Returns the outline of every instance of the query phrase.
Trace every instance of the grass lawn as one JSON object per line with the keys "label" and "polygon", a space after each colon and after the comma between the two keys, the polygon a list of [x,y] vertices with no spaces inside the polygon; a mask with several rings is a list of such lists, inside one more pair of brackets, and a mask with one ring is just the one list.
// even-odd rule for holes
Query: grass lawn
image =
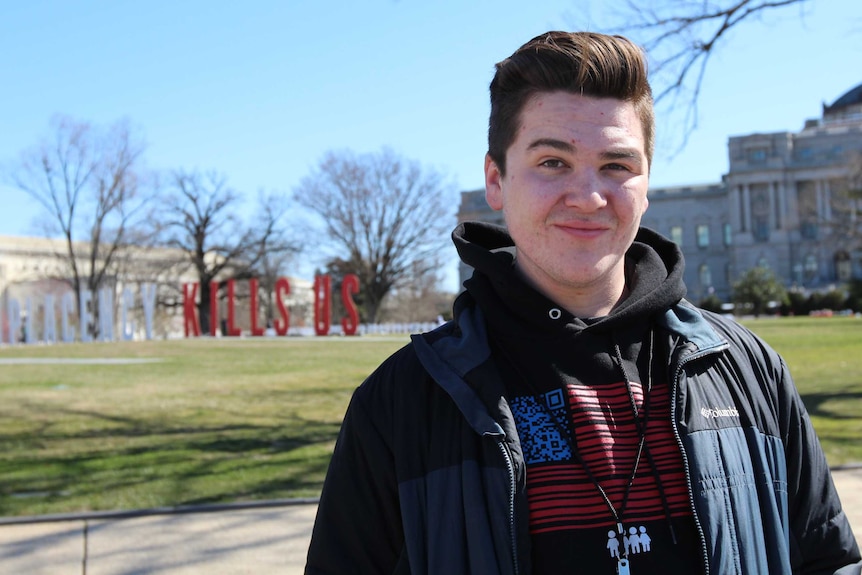
{"label": "grass lawn", "polygon": [[[0,364],[0,516],[110,509],[126,509],[318,495],[339,425],[353,389],[387,356],[407,342],[407,338],[347,338],[213,339],[1,348],[0,358],[121,358],[158,359],[155,363],[113,364]],[[745,323],[786,357],[832,464],[862,460],[862,321],[851,318],[789,318],[750,320]]]}
{"label": "grass lawn", "polygon": [[748,320],[743,323],[773,346],[785,359],[810,415],[829,461],[833,465],[862,462],[862,319],[850,317],[816,318],[801,317]]}
{"label": "grass lawn", "polygon": [[191,340],[5,348],[0,351],[0,358],[28,357],[105,358],[158,358],[158,363],[118,365],[0,365],[0,516],[106,509],[122,509],[318,495],[341,419],[353,389],[388,355],[406,343],[405,338],[293,338],[226,340]]}

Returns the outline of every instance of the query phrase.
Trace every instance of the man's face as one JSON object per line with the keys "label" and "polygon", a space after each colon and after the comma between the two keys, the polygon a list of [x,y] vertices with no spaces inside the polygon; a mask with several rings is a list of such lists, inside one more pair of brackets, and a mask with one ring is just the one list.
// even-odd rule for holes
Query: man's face
{"label": "man's face", "polygon": [[562,305],[583,299],[619,298],[624,287],[624,254],[632,243],[647,205],[648,175],[649,169],[641,123],[632,104],[614,99],[598,98],[562,92],[545,92],[533,96],[522,109],[520,125],[514,140],[506,152],[506,175],[502,175],[494,162],[488,156],[485,163],[486,199],[492,209],[502,210],[508,228],[517,248],[517,267],[535,287]]}

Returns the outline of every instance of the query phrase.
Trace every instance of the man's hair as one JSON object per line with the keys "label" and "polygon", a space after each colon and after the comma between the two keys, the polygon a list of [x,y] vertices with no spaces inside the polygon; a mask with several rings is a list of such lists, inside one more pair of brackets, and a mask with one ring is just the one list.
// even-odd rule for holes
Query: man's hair
{"label": "man's hair", "polygon": [[502,174],[505,174],[505,154],[514,140],[521,120],[521,112],[530,98],[539,93],[560,91],[600,98],[612,98],[632,103],[643,127],[646,155],[651,166],[653,156],[655,123],[651,89],[648,80],[646,57],[641,49],[625,37],[588,32],[569,32],[551,31],[536,37],[522,46],[510,57],[496,64],[496,73],[490,85],[491,107],[488,136],[490,156]]}

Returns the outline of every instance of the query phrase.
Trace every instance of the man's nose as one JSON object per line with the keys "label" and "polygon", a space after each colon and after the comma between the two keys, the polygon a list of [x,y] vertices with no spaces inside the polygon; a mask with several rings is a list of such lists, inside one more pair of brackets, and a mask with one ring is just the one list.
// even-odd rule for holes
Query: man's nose
{"label": "man's nose", "polygon": [[597,210],[607,205],[607,191],[600,175],[593,170],[585,169],[573,170],[565,182],[564,202],[566,206],[588,212]]}

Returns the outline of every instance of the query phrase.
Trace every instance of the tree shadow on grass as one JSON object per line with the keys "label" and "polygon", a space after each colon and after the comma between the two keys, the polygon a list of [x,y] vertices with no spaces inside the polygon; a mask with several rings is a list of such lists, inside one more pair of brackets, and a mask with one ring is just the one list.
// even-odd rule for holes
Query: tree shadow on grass
{"label": "tree shadow on grass", "polygon": [[843,392],[824,392],[800,394],[802,400],[809,414],[811,415],[834,420],[853,420],[861,418],[858,413],[836,413],[833,409],[829,409],[824,406],[827,402],[855,402],[862,407],[862,391],[854,392],[845,391]]}
{"label": "tree shadow on grass", "polygon": [[[24,434],[0,434],[0,447],[17,445],[0,459],[0,515],[15,515],[117,508],[111,501],[145,501],[134,507],[171,506],[317,495],[341,424],[291,417],[271,424],[173,425],[173,421],[151,421],[90,411],[77,414],[117,424],[106,428],[53,432],[39,440],[45,448],[20,449],[30,439]],[[68,453],[56,454],[65,447]]]}

